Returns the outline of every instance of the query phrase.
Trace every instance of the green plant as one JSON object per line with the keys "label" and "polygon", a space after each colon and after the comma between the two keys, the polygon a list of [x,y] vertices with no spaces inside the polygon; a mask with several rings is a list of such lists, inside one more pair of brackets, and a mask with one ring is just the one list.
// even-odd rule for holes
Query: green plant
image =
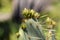
{"label": "green plant", "polygon": [[[47,40],[46,37],[47,34],[45,35],[45,33],[49,32],[50,29],[53,29],[54,31],[53,26],[55,26],[56,23],[53,20],[48,17],[44,15],[44,16],[40,16],[40,14],[39,13],[33,10],[27,9],[26,8],[22,11],[22,13],[24,17],[24,21],[22,21],[22,24],[20,25],[20,30],[19,30],[19,33],[21,36],[19,37],[19,40],[23,39],[22,40]],[[43,18],[45,18],[45,20],[44,20],[45,23],[43,23],[42,22],[38,20],[38,18],[43,20]],[[46,28],[43,27],[44,24],[46,26]],[[44,29],[47,29],[47,31],[46,32],[44,32],[45,31]],[[52,25],[52,27],[50,25]],[[52,40],[53,37],[51,39]],[[21,32],[21,31],[23,31]],[[22,32],[24,32],[22,33]],[[48,35],[48,36],[50,36]],[[49,28],[48,28],[49,27]],[[44,30],[44,31],[43,30]],[[49,34],[49,33],[48,33]],[[49,39],[50,40],[50,39]]]}

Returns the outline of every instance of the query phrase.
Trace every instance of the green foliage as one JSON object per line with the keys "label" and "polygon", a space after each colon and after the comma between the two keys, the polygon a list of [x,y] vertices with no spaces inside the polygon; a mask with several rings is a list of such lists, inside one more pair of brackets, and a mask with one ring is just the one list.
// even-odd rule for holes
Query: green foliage
{"label": "green foliage", "polygon": [[8,0],[1,0],[0,3],[0,12],[5,13],[10,13],[12,9],[12,3],[11,5],[12,0],[11,2]]}
{"label": "green foliage", "polygon": [[0,38],[3,34],[4,32],[4,29],[0,28]]}

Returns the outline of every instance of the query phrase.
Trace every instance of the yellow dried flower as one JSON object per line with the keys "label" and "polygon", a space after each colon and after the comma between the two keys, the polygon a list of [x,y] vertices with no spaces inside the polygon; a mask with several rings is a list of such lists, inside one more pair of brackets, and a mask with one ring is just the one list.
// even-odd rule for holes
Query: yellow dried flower
{"label": "yellow dried flower", "polygon": [[27,22],[27,19],[25,19],[25,22]]}
{"label": "yellow dried flower", "polygon": [[17,33],[16,33],[17,36],[21,34]]}
{"label": "yellow dried flower", "polygon": [[35,12],[33,9],[29,11],[31,12],[30,13],[33,15]]}
{"label": "yellow dried flower", "polygon": [[28,26],[24,23],[22,23],[21,28],[24,29]]}
{"label": "yellow dried flower", "polygon": [[52,25],[56,25],[56,22],[52,20]]}
{"label": "yellow dried flower", "polygon": [[27,22],[27,19],[23,19],[22,22],[25,22],[23,23]]}
{"label": "yellow dried flower", "polygon": [[41,15],[40,14],[36,12],[34,15],[35,18],[37,18]]}
{"label": "yellow dried flower", "polygon": [[51,19],[48,17],[47,16],[46,22],[51,22]]}
{"label": "yellow dried flower", "polygon": [[24,8],[23,13],[23,14],[27,14],[29,12],[28,9]]}

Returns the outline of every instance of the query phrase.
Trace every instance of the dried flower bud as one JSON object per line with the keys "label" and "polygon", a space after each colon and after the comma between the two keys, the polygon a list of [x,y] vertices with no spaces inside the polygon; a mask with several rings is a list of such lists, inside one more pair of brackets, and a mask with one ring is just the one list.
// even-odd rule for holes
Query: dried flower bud
{"label": "dried flower bud", "polygon": [[50,23],[51,21],[52,20],[48,17],[47,16],[46,22]]}
{"label": "dried flower bud", "polygon": [[27,14],[28,13],[28,9],[24,8],[23,13],[23,14]]}
{"label": "dried flower bud", "polygon": [[36,12],[32,9],[30,12],[32,15]]}
{"label": "dried flower bud", "polygon": [[21,27],[22,29],[26,29],[26,27],[27,27],[25,23],[22,23]]}
{"label": "dried flower bud", "polygon": [[40,14],[36,12],[34,15],[35,18],[37,18],[41,15]]}
{"label": "dried flower bud", "polygon": [[56,25],[56,22],[52,20],[52,25]]}

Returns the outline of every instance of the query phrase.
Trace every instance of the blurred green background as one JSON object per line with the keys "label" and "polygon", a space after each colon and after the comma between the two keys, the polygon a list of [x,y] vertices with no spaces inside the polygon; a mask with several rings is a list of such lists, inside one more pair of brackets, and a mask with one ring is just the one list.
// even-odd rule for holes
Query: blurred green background
{"label": "blurred green background", "polygon": [[0,12],[11,12],[11,6],[12,8],[11,3],[12,5],[12,0],[0,0]]}
{"label": "blurred green background", "polygon": [[[57,40],[60,40],[60,0],[53,0],[52,7],[52,8],[49,12],[49,16],[56,21],[56,36]],[[0,8],[0,15],[2,11],[2,13],[10,13],[12,9],[12,3],[11,5],[12,1],[13,0],[1,0],[0,3],[1,7]],[[15,37],[16,37],[14,33],[12,33],[10,38],[12,39],[10,40],[17,40],[12,38]],[[1,31],[0,33],[2,34]],[[14,28],[14,30],[15,30],[15,29]]]}

